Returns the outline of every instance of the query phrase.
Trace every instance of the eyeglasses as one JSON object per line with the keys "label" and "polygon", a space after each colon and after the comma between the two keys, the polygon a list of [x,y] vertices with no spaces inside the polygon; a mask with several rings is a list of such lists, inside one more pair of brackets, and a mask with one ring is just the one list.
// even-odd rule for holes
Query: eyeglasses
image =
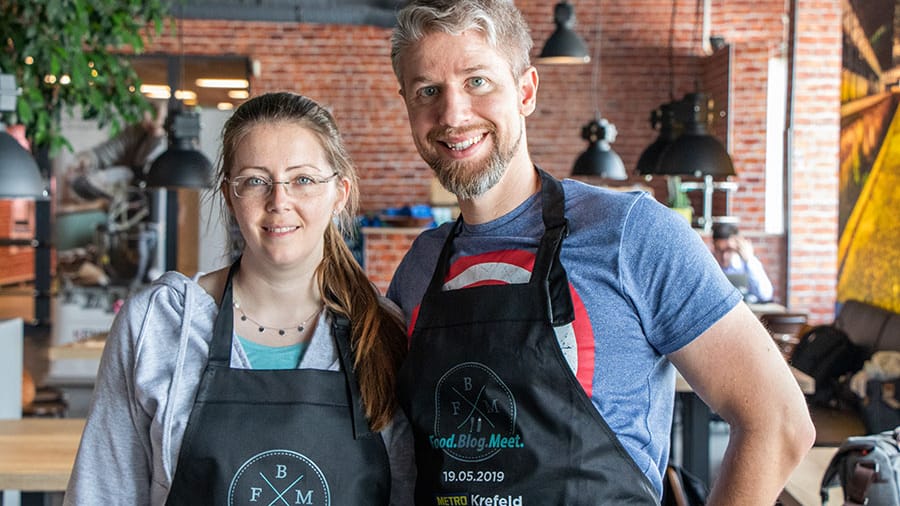
{"label": "eyeglasses", "polygon": [[272,193],[275,185],[284,185],[287,194],[293,197],[307,198],[319,195],[325,190],[323,183],[327,183],[339,175],[336,171],[329,176],[320,178],[305,174],[297,175],[286,181],[274,181],[270,178],[256,175],[231,178],[228,182],[232,187],[235,197],[242,198],[260,199],[269,197]]}

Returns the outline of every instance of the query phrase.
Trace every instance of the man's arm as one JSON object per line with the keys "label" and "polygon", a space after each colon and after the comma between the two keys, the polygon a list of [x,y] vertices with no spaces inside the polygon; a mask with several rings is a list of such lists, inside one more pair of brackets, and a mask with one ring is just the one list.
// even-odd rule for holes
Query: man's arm
{"label": "man's arm", "polygon": [[765,329],[745,304],[741,303],[691,343],[668,357],[700,397],[730,425],[730,437],[718,478],[714,484],[708,501],[708,505],[759,505],[774,504],[791,472],[800,462],[814,442],[815,432],[801,391],[790,370]]}

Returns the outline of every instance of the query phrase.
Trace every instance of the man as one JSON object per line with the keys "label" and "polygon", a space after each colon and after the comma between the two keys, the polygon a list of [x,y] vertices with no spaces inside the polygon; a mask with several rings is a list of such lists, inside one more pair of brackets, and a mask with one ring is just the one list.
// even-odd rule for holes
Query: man
{"label": "man", "polygon": [[399,378],[400,399],[415,431],[418,477],[415,503],[538,505],[658,504],[668,457],[676,367],[711,408],[731,424],[731,438],[709,504],[773,504],[789,474],[813,443],[814,433],[800,389],[771,340],[722,273],[700,238],[684,221],[644,193],[616,193],[568,180],[559,182],[538,169],[529,157],[524,119],[535,110],[538,74],[528,61],[532,42],[522,15],[509,0],[414,0],[400,12],[392,41],[392,58],[416,147],[444,186],[458,196],[462,220],[421,234],[399,267],[387,293],[404,311],[411,333],[410,351]]}
{"label": "man", "polygon": [[[76,159],[66,170],[64,182],[79,199],[92,200],[102,198],[111,200],[118,193],[123,193],[134,179],[143,178],[153,160],[165,151],[167,146],[165,123],[167,116],[167,102],[163,100],[153,100],[154,112],[145,111],[141,122],[128,125],[115,136],[91,148],[83,150],[76,154]],[[72,199],[65,188],[62,194],[68,199]]]}
{"label": "man", "polygon": [[740,234],[737,226],[729,223],[715,223],[712,228],[713,246],[713,253],[724,273],[734,280],[740,278],[743,283],[736,284],[744,293],[744,299],[749,302],[768,302],[772,300],[773,294],[773,287],[760,260],[755,256],[752,244]]}

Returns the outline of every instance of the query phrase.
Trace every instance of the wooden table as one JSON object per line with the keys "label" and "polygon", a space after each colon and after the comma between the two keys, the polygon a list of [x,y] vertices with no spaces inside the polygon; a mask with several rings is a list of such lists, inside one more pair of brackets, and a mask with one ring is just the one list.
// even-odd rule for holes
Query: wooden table
{"label": "wooden table", "polygon": [[85,419],[43,418],[26,418],[18,420],[0,420],[0,490],[18,490],[28,492],[45,492],[64,491],[69,479],[85,422]]}
{"label": "wooden table", "polygon": [[[786,506],[812,506],[822,504],[819,492],[822,478],[832,457],[837,451],[837,447],[813,447],[804,459],[792,473],[780,497],[782,503]],[[840,485],[829,489],[829,505],[838,505],[843,504],[843,497]]]}
{"label": "wooden table", "polygon": [[748,306],[754,314],[758,317],[763,314],[780,313],[787,313],[787,307],[778,303],[770,302],[767,303],[747,303]]}
{"label": "wooden table", "polygon": [[74,342],[52,346],[48,350],[48,360],[83,359],[100,360],[105,347],[107,333],[94,335],[90,338]]}

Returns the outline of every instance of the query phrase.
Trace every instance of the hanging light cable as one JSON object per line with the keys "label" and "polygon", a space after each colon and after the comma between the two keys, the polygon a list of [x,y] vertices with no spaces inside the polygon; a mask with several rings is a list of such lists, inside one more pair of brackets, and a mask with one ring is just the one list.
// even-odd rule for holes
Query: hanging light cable
{"label": "hanging light cable", "polygon": [[642,153],[635,168],[636,173],[650,179],[654,175],[659,173],[659,161],[662,154],[680,134],[680,125],[676,121],[674,110],[676,106],[675,91],[674,57],[675,27],[675,22],[677,14],[677,0],[673,0],[670,12],[670,20],[668,46],[669,102],[661,105],[651,113],[650,123],[654,130],[659,126],[659,134],[656,140],[647,147]]}
{"label": "hanging light cable", "polygon": [[168,187],[201,188],[209,187],[212,180],[212,164],[205,155],[195,148],[199,140],[200,124],[199,114],[195,111],[185,110],[183,102],[176,96],[183,86],[185,69],[184,36],[184,17],[179,15],[178,37],[179,47],[178,73],[176,91],[170,98],[169,113],[166,120],[166,128],[170,145],[167,150],[153,161],[146,176],[146,182],[148,187]]}
{"label": "hanging light cable", "polygon": [[[658,173],[693,175],[698,177],[707,176],[731,176],[735,174],[733,163],[723,144],[709,133],[711,100],[703,93],[699,91],[699,84],[695,78],[694,87],[696,92],[687,94],[675,108],[676,120],[683,124],[683,131],[660,155],[658,163]],[[701,18],[702,0],[696,2],[695,23],[698,35],[698,39],[702,39],[702,27]],[[702,40],[695,40],[698,44],[702,51]]]}
{"label": "hanging light cable", "polygon": [[573,175],[590,175],[610,179],[622,180],[628,178],[622,159],[611,149],[611,143],[615,141],[617,131],[614,125],[601,116],[599,104],[599,92],[601,67],[600,48],[602,42],[601,31],[601,6],[598,0],[594,48],[594,66],[592,70],[591,91],[591,98],[596,117],[582,128],[582,138],[589,142],[588,148],[576,159],[573,169]]}

